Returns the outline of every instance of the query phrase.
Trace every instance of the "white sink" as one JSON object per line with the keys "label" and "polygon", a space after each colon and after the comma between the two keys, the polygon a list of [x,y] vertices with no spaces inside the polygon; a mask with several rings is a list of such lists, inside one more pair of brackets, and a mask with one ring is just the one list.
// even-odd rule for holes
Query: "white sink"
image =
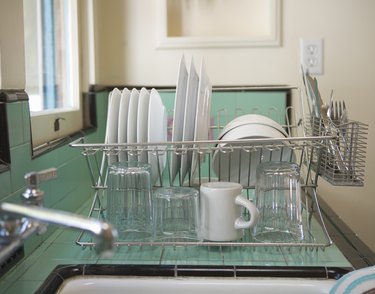
{"label": "white sink", "polygon": [[259,278],[255,277],[247,278],[215,278],[207,277],[203,278],[195,277],[178,278],[168,277],[147,277],[117,276],[93,276],[81,276],[68,279],[63,283],[57,292],[62,294],[85,293],[96,294],[103,293],[118,294],[116,293],[139,294],[147,293],[158,294],[176,293],[183,294],[203,294],[212,293],[216,294],[227,293],[243,294],[256,293],[302,293],[307,294],[328,293],[335,283],[335,280],[323,279],[283,278]]}

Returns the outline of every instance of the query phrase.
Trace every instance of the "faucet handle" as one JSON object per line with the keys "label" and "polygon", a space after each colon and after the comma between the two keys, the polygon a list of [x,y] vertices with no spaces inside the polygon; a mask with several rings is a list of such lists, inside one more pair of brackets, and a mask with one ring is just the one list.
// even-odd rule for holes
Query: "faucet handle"
{"label": "faucet handle", "polygon": [[40,182],[42,181],[46,181],[57,177],[57,173],[56,175],[57,169],[55,168],[48,168],[50,169],[46,169],[39,172],[30,172],[26,174],[25,175],[24,177],[26,181],[28,186],[31,187],[37,188]]}
{"label": "faucet handle", "polygon": [[41,206],[42,204],[42,200],[44,193],[44,192],[39,189],[39,183],[42,181],[46,181],[57,177],[57,169],[55,168],[51,168],[37,172],[31,172],[27,173],[24,177],[26,181],[27,187],[25,191],[22,195],[22,197],[25,203],[28,204]]}

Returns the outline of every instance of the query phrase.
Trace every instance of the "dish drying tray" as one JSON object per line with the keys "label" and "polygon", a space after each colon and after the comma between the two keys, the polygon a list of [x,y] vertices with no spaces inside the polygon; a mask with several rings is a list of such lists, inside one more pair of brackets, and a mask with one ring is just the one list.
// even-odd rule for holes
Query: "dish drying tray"
{"label": "dish drying tray", "polygon": [[[283,152],[287,147],[295,152],[295,162],[301,167],[301,188],[304,201],[303,213],[304,240],[293,242],[258,242],[252,238],[250,230],[246,230],[243,238],[239,241],[225,242],[213,242],[209,241],[197,242],[185,242],[125,241],[116,242],[115,246],[170,246],[174,247],[181,246],[234,247],[281,247],[315,250],[324,249],[333,244],[325,226],[319,205],[316,190],[319,175],[327,177],[327,149],[331,140],[336,140],[335,136],[322,135],[322,128],[316,130],[316,124],[311,125],[311,119],[304,119],[303,93],[297,88],[290,88],[298,92],[301,102],[301,110],[297,111],[292,107],[288,107],[285,111],[286,116],[284,128],[291,137],[276,139],[248,139],[232,141],[214,140],[200,141],[166,142],[134,144],[98,144],[86,143],[84,138],[77,139],[69,145],[74,148],[80,148],[86,160],[92,181],[93,198],[88,216],[100,219],[105,219],[106,203],[106,182],[108,163],[108,158],[112,158],[122,152],[138,155],[142,152],[150,152],[157,157],[158,168],[159,172],[155,187],[180,186],[189,186],[198,188],[203,181],[222,181],[220,174],[216,175],[211,167],[214,152],[227,155],[236,150],[250,158],[253,151],[258,151],[262,154],[259,161],[270,161],[274,151]],[[183,154],[194,154],[198,157],[196,169],[193,174],[190,170],[183,182],[177,174],[176,180],[172,181],[170,167],[170,158],[173,153],[179,156]],[[76,244],[83,247],[95,247],[95,242],[87,233],[81,232],[76,240]],[[254,186],[242,184],[244,189],[244,194],[248,199],[252,199],[254,195]],[[224,126],[219,118],[209,129],[218,133]],[[164,171],[161,167],[161,157],[167,158]],[[361,175],[354,183],[358,184],[362,179]],[[348,184],[340,178],[340,183]],[[249,179],[252,173],[248,173]]]}

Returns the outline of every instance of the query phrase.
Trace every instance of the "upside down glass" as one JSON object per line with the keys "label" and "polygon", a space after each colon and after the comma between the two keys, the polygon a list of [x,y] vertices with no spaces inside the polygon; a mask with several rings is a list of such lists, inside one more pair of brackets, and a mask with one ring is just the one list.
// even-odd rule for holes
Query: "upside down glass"
{"label": "upside down glass", "polygon": [[148,163],[135,162],[119,162],[109,166],[107,186],[107,220],[117,228],[119,236],[117,240],[136,241],[142,241],[150,239],[152,232],[152,197],[151,174],[151,167]]}
{"label": "upside down glass", "polygon": [[199,191],[190,187],[166,187],[157,189],[154,193],[153,200],[154,237],[154,240],[160,242],[175,242],[198,241],[199,219]]}
{"label": "upside down glass", "polygon": [[300,169],[298,165],[293,163],[280,161],[274,162],[270,161],[259,164],[256,171],[256,179],[255,202],[260,214],[258,222],[253,230],[253,235],[256,240],[263,242],[298,242],[304,240],[304,235],[302,221],[302,208],[300,184]]}

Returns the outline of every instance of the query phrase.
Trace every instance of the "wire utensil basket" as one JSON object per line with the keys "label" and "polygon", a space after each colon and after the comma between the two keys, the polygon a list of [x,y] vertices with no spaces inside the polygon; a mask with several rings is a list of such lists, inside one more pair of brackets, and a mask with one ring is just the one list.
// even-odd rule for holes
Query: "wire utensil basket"
{"label": "wire utensil basket", "polygon": [[[332,185],[339,186],[363,186],[365,178],[365,171],[368,125],[357,121],[348,121],[347,123],[336,126],[332,135],[335,135],[334,139],[327,141],[327,148],[322,149],[320,154],[315,154],[312,160],[313,168],[315,171],[319,170],[319,174]],[[313,136],[314,134],[323,135],[325,132],[324,120],[313,117],[309,117],[305,124],[307,136]]]}

